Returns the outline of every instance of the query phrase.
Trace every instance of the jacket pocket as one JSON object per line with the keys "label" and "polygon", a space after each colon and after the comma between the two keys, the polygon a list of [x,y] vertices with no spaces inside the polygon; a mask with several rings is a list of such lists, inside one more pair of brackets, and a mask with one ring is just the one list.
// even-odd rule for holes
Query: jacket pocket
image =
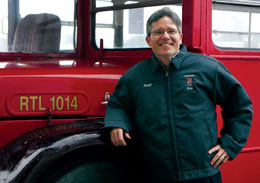
{"label": "jacket pocket", "polygon": [[202,169],[210,167],[209,163],[212,157],[212,156],[208,154],[209,149],[213,147],[214,143],[214,139],[211,128],[208,121],[206,121],[205,113],[202,109],[201,111],[181,112],[175,112],[174,115],[175,129],[177,149],[176,148],[179,158],[180,166],[182,171],[187,171],[191,170]]}

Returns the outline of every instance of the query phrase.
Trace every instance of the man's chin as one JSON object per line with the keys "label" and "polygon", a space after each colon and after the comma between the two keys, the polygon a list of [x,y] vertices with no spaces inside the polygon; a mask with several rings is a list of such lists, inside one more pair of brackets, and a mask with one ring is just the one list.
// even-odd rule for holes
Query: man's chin
{"label": "man's chin", "polygon": [[173,52],[161,52],[159,55],[162,57],[169,57],[170,58],[174,55],[176,54]]}

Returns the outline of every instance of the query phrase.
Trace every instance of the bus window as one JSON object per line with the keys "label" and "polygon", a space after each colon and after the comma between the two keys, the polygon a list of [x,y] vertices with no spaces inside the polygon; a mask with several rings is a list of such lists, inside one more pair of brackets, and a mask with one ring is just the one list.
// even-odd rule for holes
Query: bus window
{"label": "bus window", "polygon": [[118,0],[95,0],[96,6],[92,12],[95,17],[95,39],[94,43],[99,49],[100,45],[100,39],[103,39],[103,47],[107,49],[137,48],[147,48],[148,46],[145,41],[146,31],[146,22],[149,17],[153,12],[166,6],[170,8],[174,11],[182,18],[182,5],[180,0],[176,1],[172,1],[171,4],[167,5],[160,1],[150,1],[146,5],[145,0],[134,1]]}
{"label": "bus window", "polygon": [[260,49],[260,24],[258,23],[260,16],[260,3],[256,1],[252,4],[252,1],[236,1],[232,0],[228,1],[218,0],[213,0],[212,25],[212,39],[214,43],[217,47],[224,48],[249,49]]}
{"label": "bus window", "polygon": [[6,51],[8,48],[7,38],[8,36],[8,10],[7,12],[8,8],[8,0],[1,0],[0,3],[0,52],[2,51]]}
{"label": "bus window", "polygon": [[[75,52],[76,48],[76,40],[74,37],[76,36],[77,28],[75,16],[75,6],[76,0],[9,0],[0,0],[0,16],[1,20],[0,25],[1,30],[0,35],[1,42],[0,45],[0,52],[20,52],[33,53],[38,52],[43,53],[58,52]],[[45,34],[42,41],[47,40],[57,40],[57,49],[53,51],[40,47],[37,50],[35,44],[31,43],[28,47],[30,46],[36,49],[29,49],[21,48],[22,45],[27,46],[24,42],[23,38],[19,38],[19,31],[22,31],[21,35],[28,35],[27,39],[33,40],[32,43],[35,40],[39,42],[34,36],[41,32],[41,34]],[[32,31],[28,25],[33,25],[36,21],[39,30],[34,27],[33,34],[30,35],[29,31]],[[59,33],[57,34],[51,33],[55,23],[58,28]],[[55,16],[58,23],[52,21]],[[50,29],[50,33],[43,32]],[[18,24],[22,24],[22,22],[26,22],[23,26]],[[56,35],[57,39],[53,39]],[[18,42],[21,44],[17,46]],[[47,39],[47,35],[49,38]]]}

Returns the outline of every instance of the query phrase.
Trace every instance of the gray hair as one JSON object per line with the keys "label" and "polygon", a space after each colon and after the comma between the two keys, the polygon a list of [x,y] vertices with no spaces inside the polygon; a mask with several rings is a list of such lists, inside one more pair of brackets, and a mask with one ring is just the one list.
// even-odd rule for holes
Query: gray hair
{"label": "gray hair", "polygon": [[152,36],[151,35],[152,23],[157,21],[161,18],[162,18],[166,16],[168,17],[176,24],[178,32],[181,33],[182,33],[181,21],[178,15],[169,8],[168,7],[164,7],[166,8],[163,8],[155,12],[151,15],[147,21],[146,28],[146,32],[148,37]]}

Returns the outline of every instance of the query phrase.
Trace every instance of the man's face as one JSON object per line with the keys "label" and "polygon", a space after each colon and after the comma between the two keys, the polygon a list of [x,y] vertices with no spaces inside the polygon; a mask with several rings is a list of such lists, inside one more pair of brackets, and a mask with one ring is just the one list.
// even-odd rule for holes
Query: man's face
{"label": "man's face", "polygon": [[168,17],[166,16],[161,18],[157,21],[152,23],[151,34],[151,36],[146,38],[147,43],[152,49],[157,58],[161,60],[166,59],[170,60],[172,56],[176,54],[179,50],[182,38],[182,34],[178,32],[176,24]]}

